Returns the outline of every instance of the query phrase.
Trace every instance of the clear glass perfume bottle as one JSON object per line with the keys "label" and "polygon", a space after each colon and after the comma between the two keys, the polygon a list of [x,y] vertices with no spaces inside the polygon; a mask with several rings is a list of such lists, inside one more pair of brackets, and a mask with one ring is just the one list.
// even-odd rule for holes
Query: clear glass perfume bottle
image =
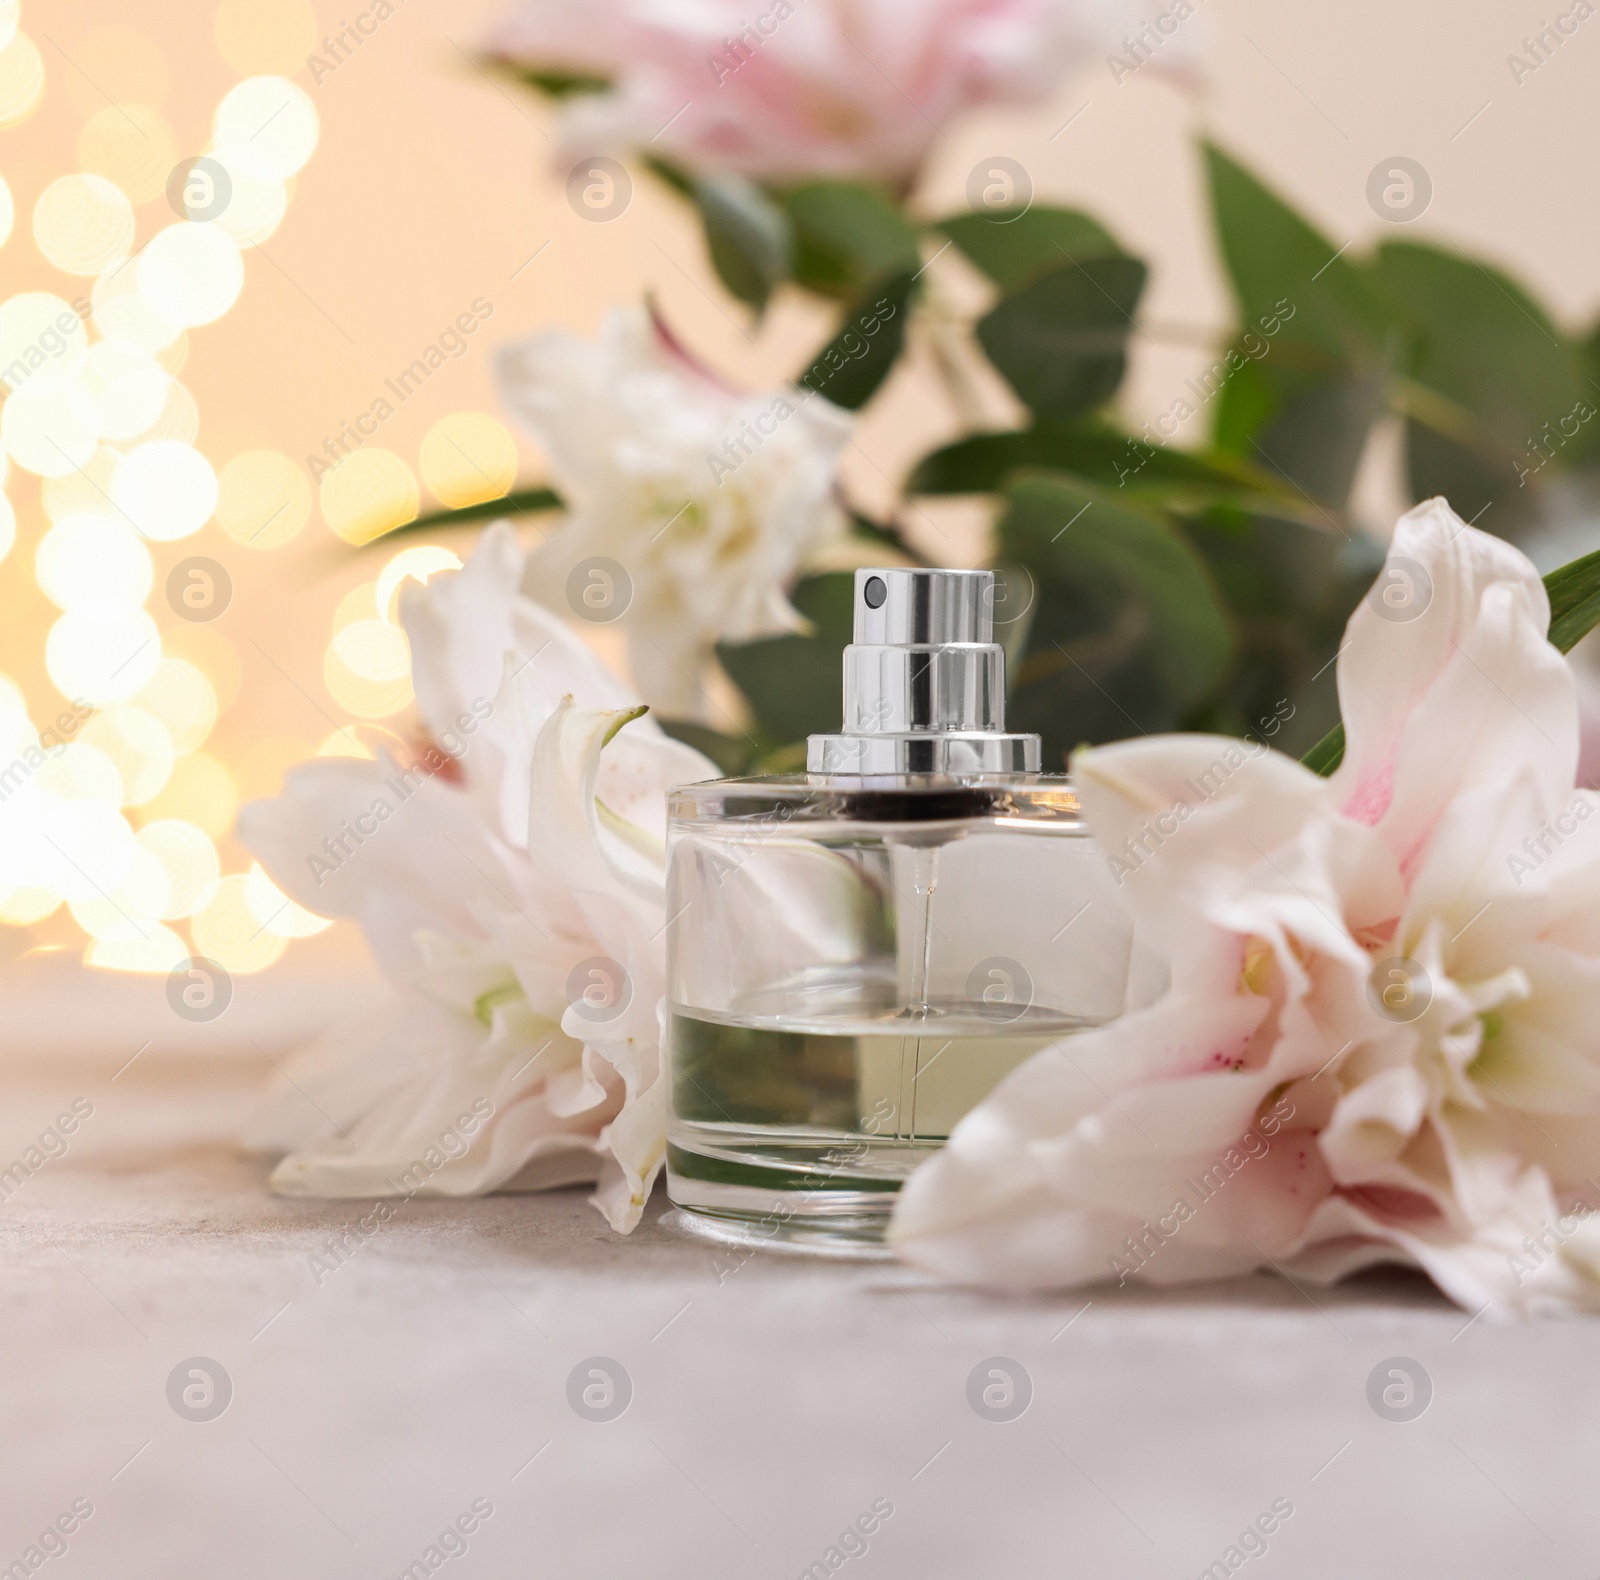
{"label": "clear glass perfume bottle", "polygon": [[1124,1010],[1132,930],[1102,855],[1087,836],[1065,776],[1040,774],[1040,738],[1004,731],[1004,652],[992,642],[992,572],[884,568],[856,572],[854,642],[844,653],[844,730],[808,740],[807,774],[714,781],[675,789],[670,799],[668,936],[669,1194],[674,1204],[733,1235],[841,1246],[881,1241],[899,1184],[1006,1074],[1037,1051]]}

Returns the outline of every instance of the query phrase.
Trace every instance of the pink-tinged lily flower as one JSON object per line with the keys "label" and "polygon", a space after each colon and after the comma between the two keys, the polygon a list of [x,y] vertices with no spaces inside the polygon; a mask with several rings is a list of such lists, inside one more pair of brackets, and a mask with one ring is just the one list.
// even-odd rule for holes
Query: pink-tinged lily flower
{"label": "pink-tinged lily flower", "polygon": [[1600,796],[1574,786],[1579,730],[1572,672],[1547,639],[1549,601],[1533,566],[1514,548],[1467,526],[1439,499],[1400,520],[1382,577],[1348,625],[1337,676],[1349,750],[1331,780],[1257,744],[1200,736],[1156,737],[1078,752],[1072,770],[1086,815],[1145,930],[1167,957],[1171,986],[1152,1006],[1040,1052],[958,1125],[945,1151],[913,1175],[898,1204],[891,1237],[903,1257],[955,1280],[1013,1288],[1055,1287],[1129,1277],[1167,1283],[1268,1267],[1323,1282],[1378,1261],[1416,1264],[1465,1309],[1494,1316],[1600,1305]]}
{"label": "pink-tinged lily flower", "polygon": [[821,177],[874,179],[896,188],[910,182],[933,146],[949,140],[950,122],[977,105],[1038,101],[1141,25],[1140,14],[1123,0],[770,0],[752,5],[712,0],[520,0],[490,40],[494,54],[528,69],[589,74],[609,82],[607,90],[573,96],[563,108],[563,145],[575,156],[639,148],[698,170],[732,171],[775,182]]}
{"label": "pink-tinged lily flower", "polygon": [[659,1045],[663,985],[665,791],[674,784],[716,776],[712,763],[666,736],[567,627],[519,592],[526,565],[509,526],[491,526],[464,568],[408,592],[403,607],[419,710],[436,746],[409,764],[331,759],[294,769],[280,797],[244,808],[240,834],[285,892],[320,915],[356,918],[396,991],[396,1002],[357,1032],[341,1027],[296,1057],[244,1140],[255,1149],[283,1154],[270,1183],[288,1195],[371,1198],[538,1188],[599,1179],[595,1203],[617,1231],[634,1227],[664,1156],[665,1108]]}

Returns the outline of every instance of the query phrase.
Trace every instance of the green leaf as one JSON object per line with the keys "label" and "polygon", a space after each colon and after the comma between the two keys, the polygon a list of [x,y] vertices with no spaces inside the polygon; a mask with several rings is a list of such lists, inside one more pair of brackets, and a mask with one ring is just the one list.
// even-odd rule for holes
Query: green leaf
{"label": "green leaf", "polygon": [[1280,391],[1276,382],[1263,373],[1254,360],[1246,360],[1243,366],[1229,372],[1221,384],[1213,417],[1212,440],[1216,448],[1224,452],[1241,455],[1254,454],[1253,441],[1266,427],[1281,405]]}
{"label": "green leaf", "polygon": [[1264,320],[1280,319],[1280,332],[1303,347],[1319,352],[1329,368],[1370,368],[1378,362],[1392,325],[1390,312],[1361,269],[1250,172],[1214,144],[1204,145],[1214,222],[1221,252],[1246,328],[1259,331]]}
{"label": "green leaf", "polygon": [[794,231],[794,279],[811,290],[849,300],[878,278],[921,268],[921,258],[917,235],[892,199],[878,188],[842,181],[815,181],[796,187],[780,197]]}
{"label": "green leaf", "polygon": [[518,67],[513,69],[511,75],[549,98],[560,100],[574,95],[603,92],[611,87],[611,81],[607,77],[582,72],[547,69],[534,69]]}
{"label": "green leaf", "polygon": [[1014,291],[1031,279],[1068,261],[1122,253],[1123,249],[1096,220],[1078,211],[1036,206],[1027,208],[965,213],[937,222],[936,228],[949,237],[966,256],[1005,291]]}
{"label": "green leaf", "polygon": [[976,333],[988,357],[1027,406],[1034,411],[1059,417],[1081,414],[1106,401],[1119,387],[1126,368],[1125,345],[1146,277],[1145,264],[1122,254],[1068,262],[1037,276],[1006,297],[979,322]]}
{"label": "green leaf", "polygon": [[1563,653],[1569,653],[1584,636],[1600,622],[1600,551],[1596,551],[1560,567],[1543,578],[1551,604],[1550,641]]}
{"label": "green leaf", "polygon": [[[1216,234],[1243,321],[1240,337],[1223,357],[1213,434],[1218,445],[1251,456],[1335,510],[1343,510],[1370,427],[1380,411],[1383,384],[1397,338],[1394,312],[1367,272],[1294,211],[1254,175],[1213,144],[1205,152]],[[1216,382],[1218,369],[1201,377]]]}
{"label": "green leaf", "polygon": [[430,513],[394,527],[368,541],[386,541],[397,535],[433,532],[480,522],[565,508],[565,501],[556,493],[545,486],[517,490],[495,499],[480,502],[467,506]]}
{"label": "green leaf", "polygon": [[1317,513],[1322,524],[1330,530],[1344,530],[1330,511],[1343,511],[1372,426],[1383,413],[1386,381],[1380,373],[1315,384],[1285,400],[1256,444],[1247,444],[1244,454],[1256,460],[1280,480],[1329,507]]}
{"label": "green leaf", "polygon": [[686,170],[675,163],[659,156],[642,156],[642,163],[666,185],[680,196],[693,200],[695,184],[692,175]]}
{"label": "green leaf", "polygon": [[1487,529],[1511,537],[1536,519],[1539,486],[1576,457],[1567,442],[1583,433],[1579,409],[1590,408],[1579,348],[1567,339],[1542,308],[1516,281],[1468,256],[1418,244],[1394,242],[1379,248],[1375,276],[1401,309],[1407,330],[1406,375],[1445,400],[1438,404],[1455,418],[1447,425],[1429,421],[1429,406],[1408,404],[1407,460],[1413,494],[1421,499],[1444,493],[1458,513]]}
{"label": "green leaf", "polygon": [[911,297],[915,286],[915,275],[905,273],[870,288],[844,316],[840,329],[796,382],[846,410],[856,410],[865,404],[887,377],[904,344]]}
{"label": "green leaf", "polygon": [[803,741],[808,734],[837,731],[841,718],[842,652],[853,636],[854,573],[827,573],[802,580],[795,588],[790,600],[813,627],[810,635],[786,635],[737,644],[720,643],[715,651],[723,668],[748,701],[760,734],[770,741],[788,743]]}
{"label": "green leaf", "polygon": [[1578,344],[1579,371],[1592,414],[1584,419],[1582,432],[1571,439],[1567,453],[1573,466],[1589,466],[1600,451],[1600,423],[1593,421],[1594,409],[1600,405],[1600,325],[1596,325]]}
{"label": "green leaf", "polygon": [[763,312],[773,289],[789,274],[792,246],[791,228],[786,213],[756,183],[734,173],[696,179],[694,191],[713,265],[732,295]]}
{"label": "green leaf", "polygon": [[1346,539],[1317,522],[1301,523],[1214,511],[1187,522],[1189,539],[1205,559],[1219,593],[1237,621],[1237,648],[1226,681],[1203,715],[1185,725],[1222,734],[1269,734],[1276,748],[1297,754],[1313,743],[1339,716],[1330,667],[1350,613],[1370,586],[1383,557],[1381,548],[1361,533]]}
{"label": "green leaf", "polygon": [[1045,738],[1047,757],[1058,762],[1078,743],[1172,728],[1214,688],[1227,666],[1234,638],[1203,560],[1163,518],[1059,474],[1026,471],[1012,482],[997,533],[999,557],[1030,572],[1038,585],[1025,654],[1013,675],[1012,728],[1037,731]]}
{"label": "green leaf", "polygon": [[1345,733],[1342,721],[1302,756],[1302,763],[1323,777],[1330,776],[1341,764],[1345,748]]}
{"label": "green leaf", "polygon": [[1127,491],[1127,498],[1184,513],[1221,504],[1282,519],[1322,521],[1321,515],[1307,510],[1299,494],[1234,454],[1202,453],[1152,445],[1109,428],[1040,420],[1027,430],[974,434],[930,453],[917,464],[906,484],[907,494],[993,493],[1009,473],[1028,465],[1072,473],[1104,487]]}
{"label": "green leaf", "polygon": [[[1551,607],[1549,639],[1560,652],[1569,653],[1600,621],[1600,551],[1595,551],[1549,573],[1543,579]],[[1329,775],[1341,764],[1345,748],[1345,733],[1342,721],[1302,757],[1302,762],[1320,775]]]}

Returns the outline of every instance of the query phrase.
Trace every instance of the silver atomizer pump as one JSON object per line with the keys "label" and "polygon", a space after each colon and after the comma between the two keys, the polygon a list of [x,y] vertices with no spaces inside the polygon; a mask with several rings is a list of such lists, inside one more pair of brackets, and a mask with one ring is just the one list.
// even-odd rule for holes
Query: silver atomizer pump
{"label": "silver atomizer pump", "polygon": [[993,640],[994,573],[987,571],[912,568],[868,568],[855,571],[853,641],[843,652],[843,727],[839,733],[811,735],[806,746],[808,773],[871,776],[935,774],[952,776],[1039,773],[1040,737],[1005,729],[1005,654]]}

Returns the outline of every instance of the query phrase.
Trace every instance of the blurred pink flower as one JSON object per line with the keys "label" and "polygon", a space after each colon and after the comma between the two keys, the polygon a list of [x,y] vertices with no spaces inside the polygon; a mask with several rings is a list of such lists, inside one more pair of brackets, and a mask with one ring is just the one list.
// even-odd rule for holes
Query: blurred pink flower
{"label": "blurred pink flower", "polygon": [[490,39],[495,54],[530,69],[587,74],[609,80],[608,90],[569,98],[563,114],[563,142],[574,155],[638,147],[698,169],[730,170],[776,182],[814,177],[870,178],[901,187],[913,178],[933,144],[948,139],[951,119],[976,105],[1028,102],[1048,96],[1070,73],[1118,45],[1118,34],[1138,21],[1126,0],[753,0],[522,0]]}
{"label": "blurred pink flower", "polygon": [[1382,579],[1350,620],[1337,671],[1349,750],[1332,779],[1246,742],[1201,736],[1154,737],[1076,753],[1072,772],[1089,822],[1171,968],[1170,990],[1150,1007],[1039,1052],[958,1125],[946,1149],[912,1176],[898,1203],[891,1239],[909,1260],[962,1282],[1044,1288],[1129,1276],[1163,1283],[1271,1267],[1323,1281],[1380,1260],[1414,1263],[1467,1309],[1497,1315],[1600,1306],[1600,794],[1575,788],[1579,728],[1571,669],[1547,638],[1549,602],[1536,570],[1516,548],[1468,527],[1439,499],[1400,520]]}

